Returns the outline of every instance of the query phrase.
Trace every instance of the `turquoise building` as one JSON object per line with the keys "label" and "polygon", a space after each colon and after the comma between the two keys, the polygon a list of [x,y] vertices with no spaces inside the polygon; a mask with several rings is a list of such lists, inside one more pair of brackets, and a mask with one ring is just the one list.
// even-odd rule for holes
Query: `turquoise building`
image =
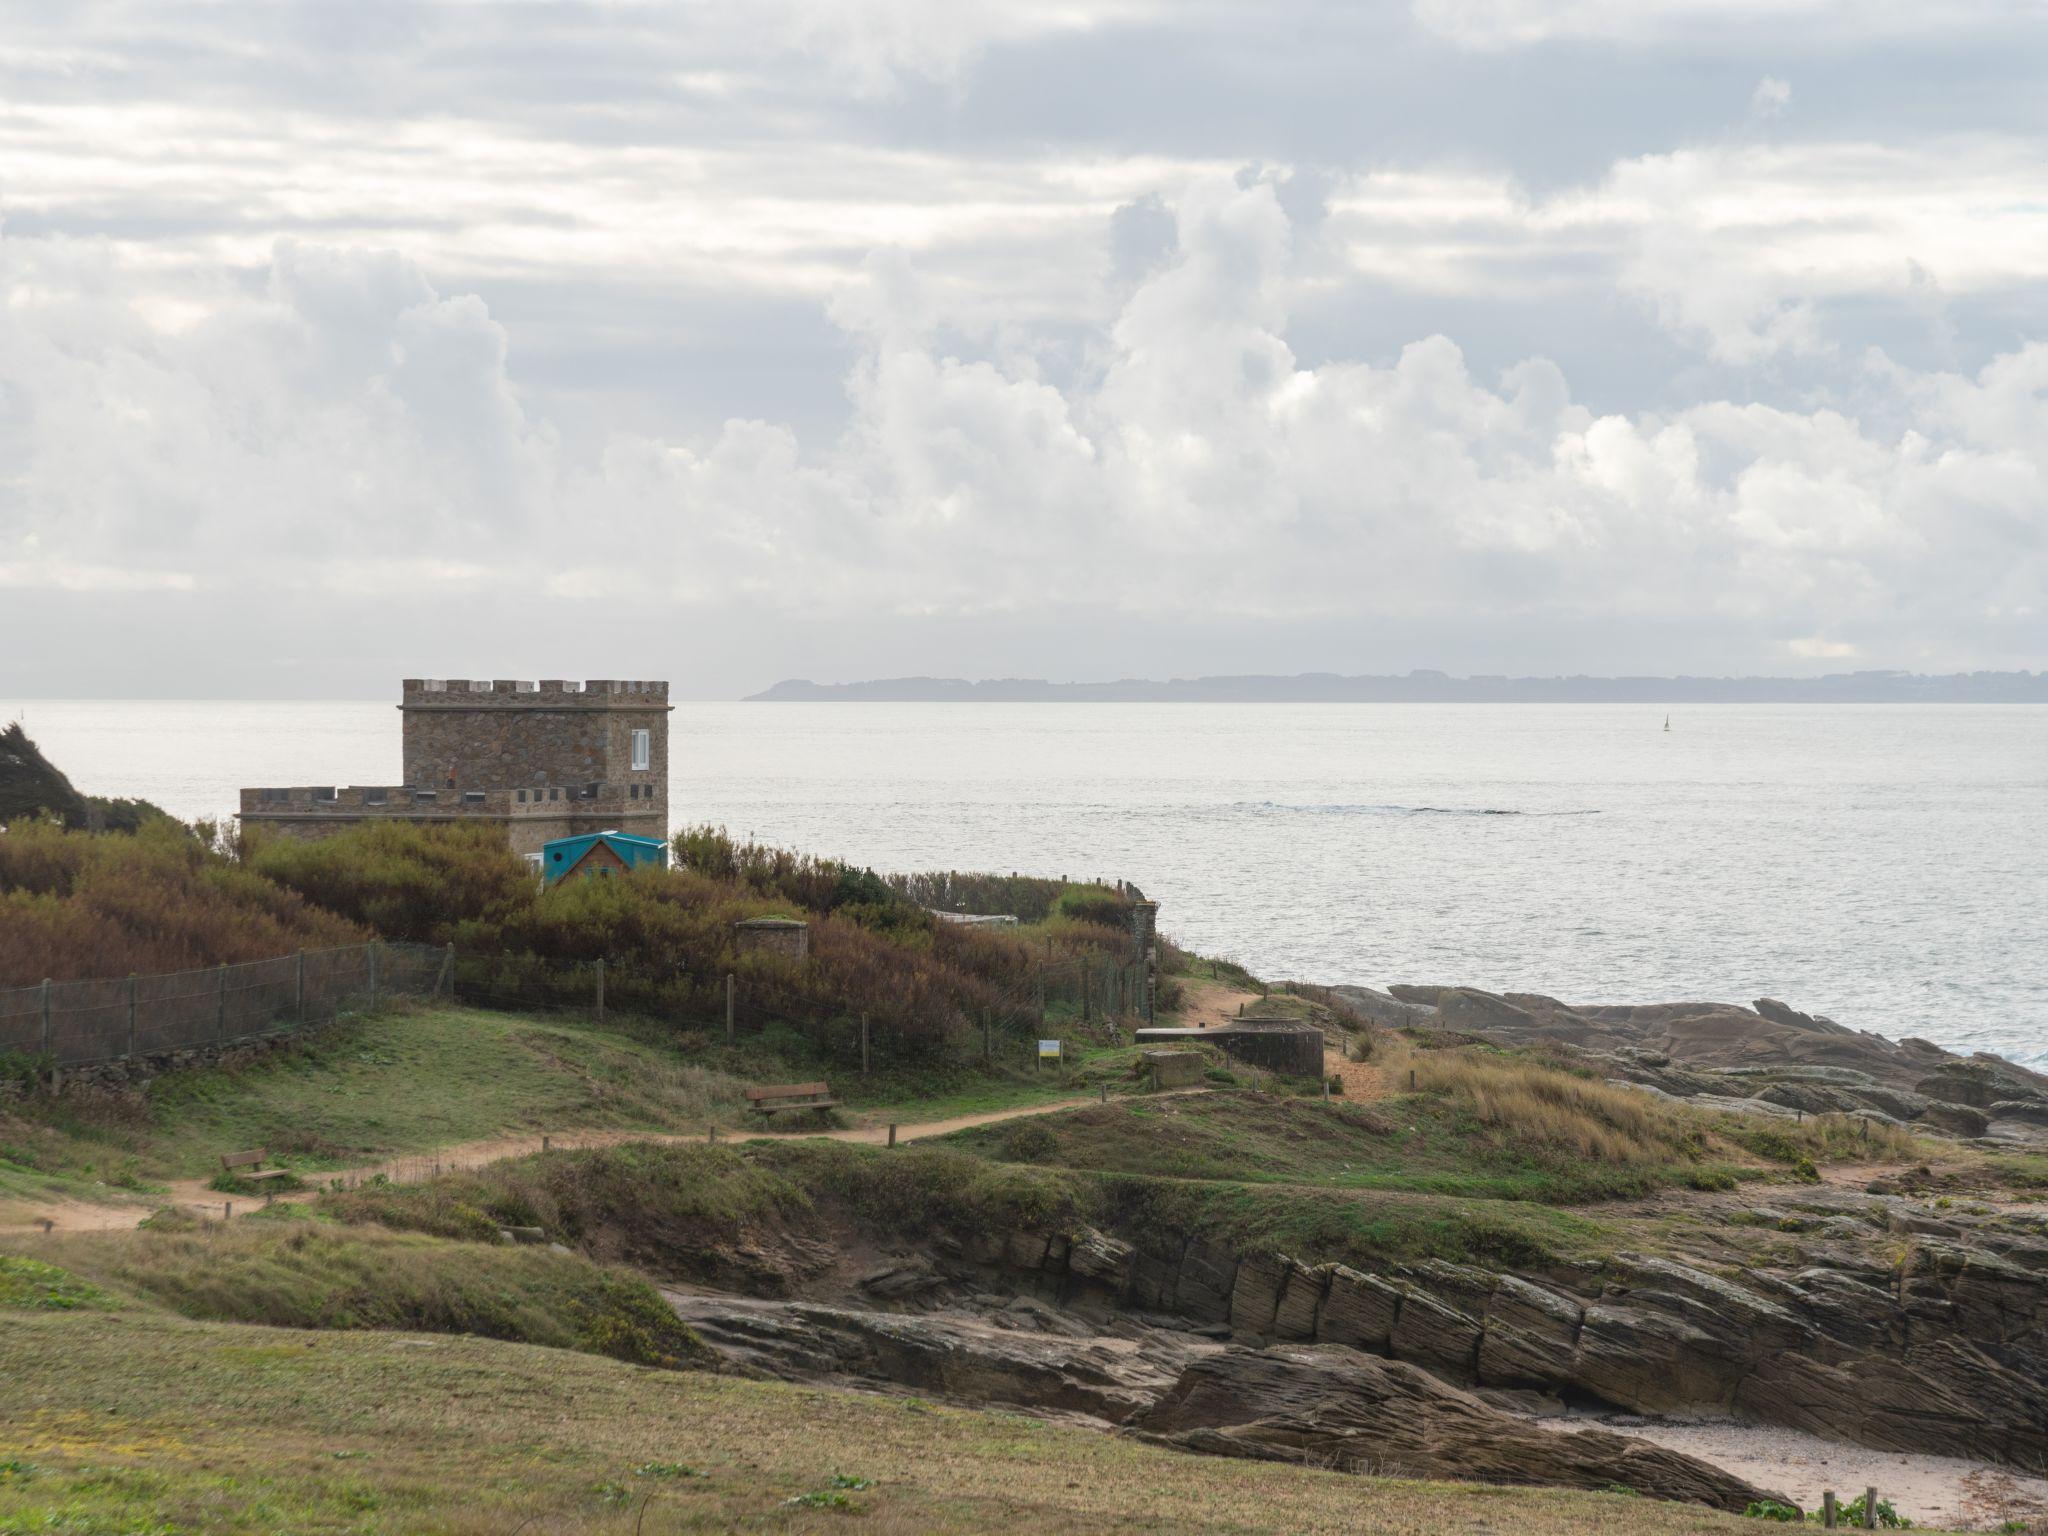
{"label": "turquoise building", "polygon": [[661,867],[667,865],[667,845],[659,839],[609,830],[548,841],[534,858],[546,884],[552,885],[572,876],[587,878],[648,866]]}

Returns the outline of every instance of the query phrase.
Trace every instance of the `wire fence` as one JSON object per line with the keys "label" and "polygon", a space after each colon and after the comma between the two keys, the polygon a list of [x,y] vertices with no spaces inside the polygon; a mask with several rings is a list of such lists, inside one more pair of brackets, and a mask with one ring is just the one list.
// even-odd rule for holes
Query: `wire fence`
{"label": "wire fence", "polygon": [[678,1029],[759,1041],[784,1032],[810,1054],[866,1071],[876,1064],[945,1060],[1012,1066],[1037,1062],[1037,1041],[1051,1036],[1073,1044],[1122,1045],[1148,1019],[1146,968],[1092,951],[1049,957],[967,1006],[940,996],[890,997],[877,1007],[845,1006],[803,994],[801,964],[753,965],[722,973],[602,960],[572,962],[449,946],[378,942],[177,973],[59,982],[0,990],[0,1055],[17,1054],[63,1069],[291,1035],[400,997],[440,997],[510,1012],[573,1014],[603,1020],[608,1013],[636,1015]]}
{"label": "wire fence", "polygon": [[436,995],[450,986],[449,951],[429,945],[376,942],[177,973],[59,982],[0,990],[0,1053],[40,1059],[56,1067],[86,1066],[278,1036],[329,1023],[341,1014],[371,1008],[387,998]]}
{"label": "wire fence", "polygon": [[1131,1030],[1146,1023],[1144,968],[1093,953],[1039,963],[1008,985],[992,988],[978,1006],[893,996],[869,1008],[820,1000],[796,990],[802,963],[748,967],[720,973],[606,960],[562,962],[489,951],[457,951],[452,968],[454,997],[462,1003],[512,1012],[548,1012],[602,1019],[609,1014],[630,1014],[735,1042],[769,1040],[778,1033],[800,1037],[806,1054],[865,1070],[884,1063],[978,1062],[1010,1066],[1037,1062],[1037,1041],[1048,1036],[1099,1045],[1128,1044]]}

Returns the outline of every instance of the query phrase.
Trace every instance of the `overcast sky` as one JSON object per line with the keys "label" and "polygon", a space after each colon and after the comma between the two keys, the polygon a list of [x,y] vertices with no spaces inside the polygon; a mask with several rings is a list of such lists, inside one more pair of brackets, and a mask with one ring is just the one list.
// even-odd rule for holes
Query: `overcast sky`
{"label": "overcast sky", "polygon": [[1761,672],[2048,667],[2048,4],[2031,0],[1391,0],[1388,4],[1202,0],[716,0],[712,3],[0,3],[0,695],[391,695],[399,675],[668,676],[684,696],[728,697],[791,675],[833,681],[914,672],[1083,678],[1258,671]]}

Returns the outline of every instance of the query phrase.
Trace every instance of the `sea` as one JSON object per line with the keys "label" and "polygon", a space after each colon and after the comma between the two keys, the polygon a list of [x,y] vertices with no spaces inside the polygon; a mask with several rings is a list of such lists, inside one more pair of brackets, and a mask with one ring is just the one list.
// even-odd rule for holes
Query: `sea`
{"label": "sea", "polygon": [[[1161,903],[1161,928],[1197,951],[1237,959],[1263,976],[1335,983],[1453,983],[1599,1003],[1776,998],[1855,1027],[2048,1066],[2048,707],[1936,705],[1567,705],[678,703],[671,720],[671,816],[883,870],[965,869],[1128,880]],[[392,702],[0,701],[83,791],[146,798],[187,819],[231,813],[239,785],[391,783],[399,774],[399,715]]]}

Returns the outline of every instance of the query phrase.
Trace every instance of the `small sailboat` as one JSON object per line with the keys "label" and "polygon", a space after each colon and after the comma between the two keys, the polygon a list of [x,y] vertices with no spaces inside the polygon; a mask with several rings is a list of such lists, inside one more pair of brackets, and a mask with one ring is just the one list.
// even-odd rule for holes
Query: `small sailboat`
{"label": "small sailboat", "polygon": [[1670,730],[1670,719],[1668,713],[1664,720],[1663,729],[1667,734]]}

